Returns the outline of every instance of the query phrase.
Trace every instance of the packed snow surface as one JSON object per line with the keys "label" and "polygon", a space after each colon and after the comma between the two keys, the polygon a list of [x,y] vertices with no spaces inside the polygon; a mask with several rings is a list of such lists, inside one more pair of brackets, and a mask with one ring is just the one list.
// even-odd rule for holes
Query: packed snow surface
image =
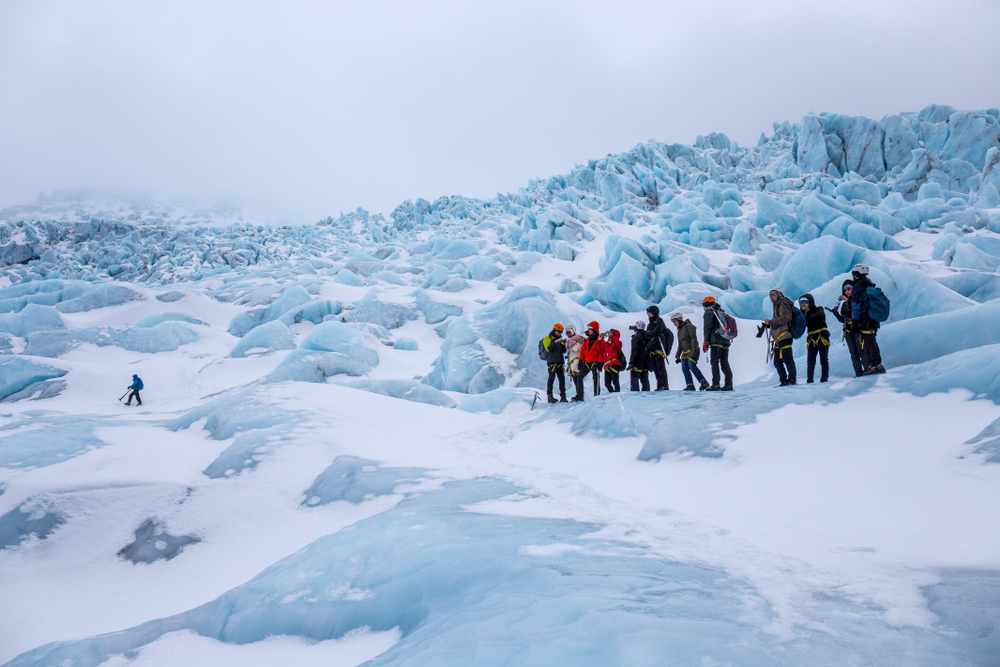
{"label": "packed snow surface", "polygon": [[[388,218],[359,211],[296,227],[256,225],[235,208],[187,208],[144,201],[58,195],[0,213],[0,664],[67,666],[268,664],[379,665],[996,665],[1000,647],[1000,327],[1000,110],[965,111],[936,105],[878,120],[825,113],[779,124],[754,147],[740,147],[720,133],[698,138],[694,146],[648,142],[486,201],[459,197],[404,202]],[[633,393],[586,393],[583,404],[547,404],[537,342],[558,322],[582,331],[591,320],[624,333],[655,303],[665,318],[677,310],[702,330],[702,298],[712,295],[740,324],[732,352],[735,392],[684,392],[680,370],[669,363],[669,392]],[[771,314],[770,287],[835,308],[842,284],[860,262],[892,303],[878,336],[888,374],[855,379],[839,323],[829,314],[831,382],[805,385],[805,338],[794,344],[800,385],[780,389],[755,326]],[[143,378],[142,407],[121,404],[133,373]]]}

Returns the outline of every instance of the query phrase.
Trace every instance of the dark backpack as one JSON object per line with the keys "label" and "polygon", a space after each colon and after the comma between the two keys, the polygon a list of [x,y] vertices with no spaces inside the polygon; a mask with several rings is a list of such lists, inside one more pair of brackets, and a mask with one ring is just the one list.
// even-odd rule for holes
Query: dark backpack
{"label": "dark backpack", "polygon": [[890,313],[890,302],[881,289],[875,286],[870,286],[866,288],[866,294],[869,301],[868,316],[871,320],[882,323],[887,321]]}
{"label": "dark backpack", "polygon": [[807,327],[805,314],[798,308],[793,305],[792,308],[792,320],[790,324],[789,331],[793,339],[798,339],[802,337],[806,331]]}
{"label": "dark backpack", "polygon": [[719,324],[718,335],[724,339],[731,342],[738,336],[738,328],[736,319],[721,309],[715,310],[715,316]]}
{"label": "dark backpack", "polygon": [[538,350],[539,358],[544,361],[547,361],[547,351],[544,343],[546,338],[544,338],[539,341],[538,346]]}

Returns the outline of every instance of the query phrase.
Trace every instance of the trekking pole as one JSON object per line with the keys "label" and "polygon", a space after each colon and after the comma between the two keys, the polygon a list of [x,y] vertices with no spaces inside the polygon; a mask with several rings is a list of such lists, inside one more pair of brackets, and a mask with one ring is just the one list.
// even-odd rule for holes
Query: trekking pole
{"label": "trekking pole", "polygon": [[536,403],[540,397],[539,393],[537,391],[534,393],[534,397],[532,402],[530,411],[533,411],[533,407],[534,408]]}

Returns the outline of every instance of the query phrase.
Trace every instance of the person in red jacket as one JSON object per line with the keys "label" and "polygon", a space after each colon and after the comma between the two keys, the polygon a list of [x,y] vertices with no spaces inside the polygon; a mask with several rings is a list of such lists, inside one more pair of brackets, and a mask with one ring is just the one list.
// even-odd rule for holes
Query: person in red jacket
{"label": "person in red jacket", "polygon": [[585,331],[585,339],[580,350],[580,370],[576,379],[577,394],[571,401],[580,402],[584,400],[584,379],[589,372],[593,374],[594,397],[598,396],[600,392],[600,373],[604,359],[604,343],[601,339],[599,324],[595,321],[591,321]]}
{"label": "person in red jacket", "polygon": [[622,356],[622,343],[620,339],[620,333],[615,329],[611,329],[603,335],[603,368],[605,376],[605,386],[609,393],[620,392],[620,387],[619,378],[622,365],[621,362]]}

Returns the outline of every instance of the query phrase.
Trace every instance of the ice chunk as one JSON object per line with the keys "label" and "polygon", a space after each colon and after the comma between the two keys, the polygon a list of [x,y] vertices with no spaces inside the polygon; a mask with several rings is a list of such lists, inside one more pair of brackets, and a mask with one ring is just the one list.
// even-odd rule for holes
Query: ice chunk
{"label": "ice chunk", "polygon": [[266,308],[247,311],[236,316],[231,320],[228,330],[233,336],[242,337],[254,328],[268,322],[276,320],[291,311],[297,310],[311,301],[312,297],[306,289],[298,284],[288,289],[285,293]]}
{"label": "ice chunk", "polygon": [[193,536],[176,536],[170,535],[159,521],[152,519],[146,519],[135,531],[135,540],[117,552],[118,556],[135,564],[143,563],[148,564],[160,560],[170,560],[179,555],[187,546],[201,542],[200,538]]}
{"label": "ice chunk", "polygon": [[953,268],[960,268],[969,269],[986,272],[995,272],[1000,266],[1000,260],[996,257],[989,255],[970,243],[958,243],[955,247],[954,254],[950,266]]}
{"label": "ice chunk", "polygon": [[583,291],[583,288],[576,282],[568,278],[564,278],[560,284],[559,293],[563,294],[572,293]]}
{"label": "ice chunk", "polygon": [[759,248],[764,237],[749,221],[742,221],[734,228],[732,237],[729,248],[730,252],[751,255],[755,254]]}
{"label": "ice chunk", "polygon": [[771,272],[778,268],[785,256],[785,254],[772,244],[762,244],[756,254],[760,266],[766,271]]}
{"label": "ice chunk", "polygon": [[171,303],[180,300],[186,296],[185,293],[178,291],[170,291],[156,296],[157,300],[167,303]]}
{"label": "ice chunk", "polygon": [[436,257],[442,260],[456,260],[478,254],[479,250],[479,246],[472,241],[460,239],[456,239],[447,244]]}
{"label": "ice chunk", "polygon": [[431,299],[426,290],[418,290],[416,297],[416,306],[419,311],[423,313],[426,324],[439,324],[449,317],[461,315],[463,311],[461,307],[444,303]]}
{"label": "ice chunk", "polygon": [[834,277],[849,272],[854,265],[865,258],[865,250],[830,235],[809,242],[786,256],[774,273],[774,283],[784,288],[788,297],[794,299],[829,281]]}
{"label": "ice chunk", "polygon": [[[1000,345],[994,344],[970,348],[935,358],[895,372],[889,377],[889,381],[896,390],[922,396],[941,392],[945,393],[960,388],[967,389],[977,397],[991,400],[1000,405]],[[834,360],[831,354],[831,369]]]}
{"label": "ice chunk", "polygon": [[267,429],[301,422],[302,413],[275,405],[266,392],[252,388],[248,388],[229,395],[220,397],[196,407],[180,417],[167,423],[167,428],[174,431],[186,429],[205,418],[204,429],[210,432],[212,438],[216,440],[225,440],[244,432]]}
{"label": "ice chunk", "polygon": [[0,360],[0,400],[4,400],[28,389],[35,385],[54,378],[58,378],[66,375],[67,371],[36,363],[19,356],[15,356]]}
{"label": "ice chunk", "polygon": [[835,188],[835,195],[844,197],[850,201],[861,201],[876,206],[881,203],[882,199],[881,193],[878,186],[865,180],[843,182]]}
{"label": "ice chunk", "polygon": [[120,285],[103,284],[85,290],[81,295],[57,304],[56,309],[63,313],[72,313],[83,312],[101,308],[121,305],[132,301],[145,299],[140,293]]}
{"label": "ice chunk", "polygon": [[649,303],[650,287],[650,271],[647,265],[635,259],[630,254],[620,254],[611,271],[587,282],[586,295],[589,299],[598,301],[613,311],[622,312],[632,312],[644,310]]}
{"label": "ice chunk", "polygon": [[473,280],[489,282],[499,277],[504,272],[498,265],[495,257],[483,256],[485,257],[478,257],[470,262],[468,266],[468,277]]}
{"label": "ice chunk", "polygon": [[56,513],[50,510],[46,503],[37,501],[29,501],[0,516],[0,550],[16,547],[23,541],[33,536],[40,540],[45,539],[59,526],[65,523],[64,519]]}
{"label": "ice chunk", "polygon": [[396,329],[406,322],[417,318],[416,309],[406,305],[384,301],[379,298],[380,290],[373,287],[358,303],[355,309],[346,313],[345,318],[351,322],[363,322],[376,324],[387,329]]}
{"label": "ice chunk", "polygon": [[255,328],[239,340],[228,356],[234,358],[243,358],[252,350],[259,350],[263,352],[271,352],[279,350],[289,350],[297,348],[297,338],[282,321],[272,321]]}
{"label": "ice chunk", "polygon": [[449,324],[439,357],[435,361],[427,382],[438,389],[472,393],[483,393],[508,384],[512,386],[541,386],[547,376],[546,365],[537,358],[536,342],[547,334],[555,322],[570,322],[555,307],[552,295],[534,286],[524,285],[510,289],[500,301],[473,314],[467,314],[454,320]]}
{"label": "ice chunk", "polygon": [[198,318],[188,314],[177,312],[151,314],[140,319],[134,326],[138,328],[151,328],[163,322],[173,321],[182,322],[195,325],[207,326],[209,325]]}
{"label": "ice chunk", "polygon": [[417,341],[408,337],[401,337],[395,340],[394,347],[396,349],[406,351],[417,351],[419,348]]}
{"label": "ice chunk", "polygon": [[797,139],[797,165],[805,173],[824,172],[830,163],[828,156],[826,144],[821,122],[815,114],[808,114],[803,118],[801,127]]}
{"label": "ice chunk", "polygon": [[756,212],[749,218],[756,228],[762,228],[773,225],[777,228],[778,233],[784,234],[794,232],[798,227],[798,223],[795,217],[775,197],[765,193],[757,193],[756,198]]}
{"label": "ice chunk", "polygon": [[891,115],[886,118],[883,125],[885,133],[883,144],[884,156],[886,164],[886,168],[890,171],[897,166],[904,169],[912,159],[912,150],[919,148],[919,138],[913,129],[910,119],[897,115]]}
{"label": "ice chunk", "polygon": [[360,286],[364,284],[359,277],[352,271],[346,268],[342,268],[337,273],[335,279],[339,283],[351,286]]}
{"label": "ice chunk", "polygon": [[299,348],[290,353],[267,378],[269,382],[294,381],[325,382],[326,378],[341,374],[358,377],[365,374],[380,362],[375,347],[377,343],[373,337],[361,333],[350,325],[336,321],[327,321],[315,327],[300,344]]}
{"label": "ice chunk", "polygon": [[350,456],[338,456],[331,465],[318,476],[311,487],[305,493],[305,499],[301,505],[315,506],[341,501],[357,504],[373,497],[392,494],[397,486],[403,483],[416,481],[424,477],[425,471],[419,468],[379,467],[377,462]]}
{"label": "ice chunk", "polygon": [[6,332],[25,339],[31,333],[39,331],[61,330],[66,328],[58,311],[52,307],[33,304],[28,304],[19,313],[6,313],[0,316],[0,332]]}
{"label": "ice chunk", "polygon": [[339,315],[343,310],[341,302],[332,300],[314,300],[300,307],[294,308],[286,312],[277,320],[289,327],[293,325],[304,321],[318,324],[324,321],[326,317],[331,316]]}

